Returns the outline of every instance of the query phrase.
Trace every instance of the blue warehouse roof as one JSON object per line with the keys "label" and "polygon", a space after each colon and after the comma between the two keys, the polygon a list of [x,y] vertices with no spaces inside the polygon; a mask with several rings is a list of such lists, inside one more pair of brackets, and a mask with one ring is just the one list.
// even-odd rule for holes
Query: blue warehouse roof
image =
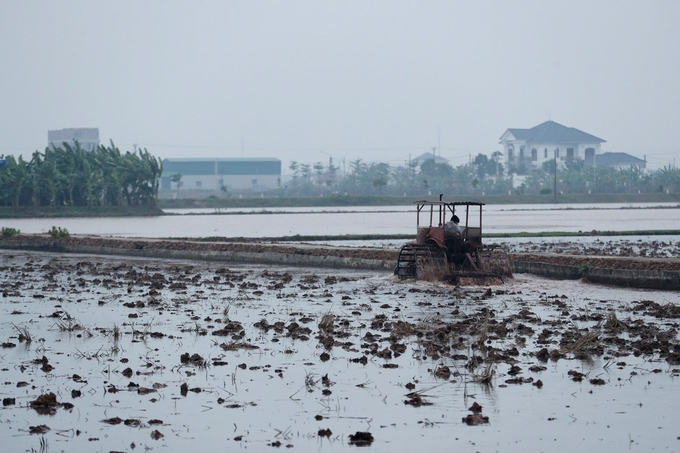
{"label": "blue warehouse roof", "polygon": [[163,176],[167,177],[177,173],[184,175],[281,175],[281,160],[274,158],[174,158],[172,159],[163,159]]}

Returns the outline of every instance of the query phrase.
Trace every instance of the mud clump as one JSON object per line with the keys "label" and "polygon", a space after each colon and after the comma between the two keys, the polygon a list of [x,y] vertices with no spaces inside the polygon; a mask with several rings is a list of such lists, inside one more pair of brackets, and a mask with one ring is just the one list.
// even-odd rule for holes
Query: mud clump
{"label": "mud clump", "polygon": [[474,402],[472,406],[469,408],[467,409],[469,410],[474,414],[481,414],[482,410],[482,406],[480,405],[476,402]]}
{"label": "mud clump", "polygon": [[183,364],[187,364],[197,366],[205,366],[207,363],[203,357],[196,353],[189,355],[189,353],[183,353],[180,357],[180,362]]}
{"label": "mud clump", "polygon": [[43,424],[44,425],[30,426],[29,429],[29,433],[32,434],[44,434],[51,430],[52,429],[48,426]]}
{"label": "mud clump", "polygon": [[62,405],[57,401],[57,396],[52,392],[45,394],[41,395],[35,400],[30,402],[30,407],[40,414],[43,415],[53,414],[56,413],[56,409]]}
{"label": "mud clump", "polygon": [[462,421],[466,424],[470,426],[475,426],[489,423],[489,418],[488,416],[484,416],[480,414],[470,414],[465,417],[462,418]]}
{"label": "mud clump", "polygon": [[367,446],[371,445],[374,440],[373,435],[369,432],[362,432],[358,431],[354,434],[349,434],[349,445],[362,446]]}

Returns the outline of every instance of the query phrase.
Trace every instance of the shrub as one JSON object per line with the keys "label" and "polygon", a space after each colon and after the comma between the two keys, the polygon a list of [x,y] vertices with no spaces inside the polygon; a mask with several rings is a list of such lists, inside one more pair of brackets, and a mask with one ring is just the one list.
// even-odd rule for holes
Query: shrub
{"label": "shrub", "polygon": [[542,188],[539,193],[542,195],[547,195],[551,194],[551,189],[547,188]]}
{"label": "shrub", "polygon": [[16,229],[12,228],[3,227],[0,231],[0,236],[3,238],[9,238],[20,234],[20,231]]}
{"label": "shrub", "polygon": [[48,232],[48,233],[51,237],[55,239],[68,237],[71,235],[70,234],[67,229],[59,227],[53,226],[52,227]]}

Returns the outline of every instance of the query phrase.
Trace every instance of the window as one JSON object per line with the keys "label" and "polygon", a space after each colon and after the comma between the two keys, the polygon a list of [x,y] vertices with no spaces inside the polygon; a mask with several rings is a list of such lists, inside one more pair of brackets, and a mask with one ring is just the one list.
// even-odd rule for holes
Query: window
{"label": "window", "polygon": [[507,152],[508,157],[508,161],[512,162],[514,159],[514,148],[511,144],[508,148],[508,154]]}
{"label": "window", "polygon": [[567,157],[566,155],[567,160],[573,160],[574,158],[574,148],[567,148]]}
{"label": "window", "polygon": [[531,160],[533,161],[537,161],[537,150],[536,148],[532,148],[531,153]]}
{"label": "window", "polygon": [[202,188],[202,181],[196,181],[196,187],[200,188],[201,186]]}
{"label": "window", "polygon": [[594,148],[586,148],[585,151],[585,158],[586,160],[590,160],[594,159],[595,152]]}
{"label": "window", "polygon": [[524,146],[521,146],[520,148],[519,157],[520,161],[523,161],[525,157],[524,152]]}
{"label": "window", "polygon": [[546,147],[544,150],[544,158],[547,158],[548,156],[548,150]]}
{"label": "window", "polygon": [[560,151],[558,147],[555,151],[555,157],[558,158],[560,157]]}
{"label": "window", "polygon": [[258,180],[256,179],[252,179],[252,186],[257,186],[258,182]]}

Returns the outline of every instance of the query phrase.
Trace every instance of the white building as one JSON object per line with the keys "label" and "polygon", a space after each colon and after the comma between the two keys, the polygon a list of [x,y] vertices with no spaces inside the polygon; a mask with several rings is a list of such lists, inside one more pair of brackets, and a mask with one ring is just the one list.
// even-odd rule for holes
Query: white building
{"label": "white building", "polygon": [[523,166],[527,168],[539,168],[544,162],[556,159],[563,166],[565,161],[576,160],[592,160],[595,155],[600,153],[602,143],[607,141],[574,128],[567,127],[553,121],[547,121],[530,129],[507,129],[498,142],[503,145],[506,165],[509,170]]}
{"label": "white building", "polygon": [[48,130],[48,147],[61,147],[65,142],[74,147],[76,140],[80,144],[81,148],[88,151],[92,151],[99,146],[99,132],[98,128],[67,128],[59,130]]}
{"label": "white building", "polygon": [[175,158],[175,159],[162,159],[163,171],[161,179],[161,190],[177,189],[177,184],[172,182],[171,177],[176,174],[181,174],[181,187],[185,190],[191,189],[196,190],[219,191],[224,187],[228,190],[244,190],[263,191],[277,188],[280,182],[281,174],[281,160],[273,158]]}

